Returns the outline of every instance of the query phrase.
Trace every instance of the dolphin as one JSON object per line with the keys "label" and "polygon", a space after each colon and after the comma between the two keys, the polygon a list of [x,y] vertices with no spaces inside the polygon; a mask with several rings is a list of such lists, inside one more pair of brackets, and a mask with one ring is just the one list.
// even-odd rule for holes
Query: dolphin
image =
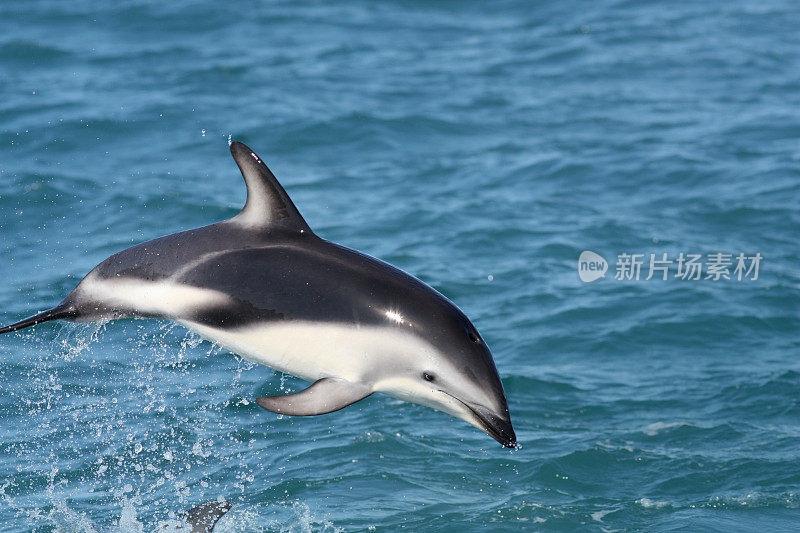
{"label": "dolphin", "polygon": [[229,511],[232,506],[228,501],[214,501],[205,503],[197,506],[186,512],[181,514],[181,519],[186,525],[191,527],[190,533],[212,533],[215,526],[220,519]]}
{"label": "dolphin", "polygon": [[257,404],[268,411],[288,415],[317,415],[336,411],[377,392],[439,410],[472,424],[508,448],[517,446],[506,397],[490,350],[472,323],[456,305],[420,280],[384,262],[318,237],[309,227],[281,185],[257,154],[240,142],[232,142],[229,149],[244,178],[248,194],[242,211],[228,220],[151,240],[114,254],[95,267],[60,304],[51,309],[0,329],[2,334],[56,319],[72,321],[104,321],[117,318],[146,317],[172,320],[219,345],[250,360],[313,383],[307,389],[291,394],[258,398]]}
{"label": "dolphin", "polygon": [[[180,523],[176,524],[162,524],[158,531],[175,531],[193,533],[212,533],[219,520],[231,509],[232,505],[229,501],[222,500],[208,502],[198,505],[187,511],[181,512],[178,516]],[[101,531],[97,526],[89,521],[89,524],[84,526],[81,530],[92,531]],[[66,527],[57,520],[56,528],[59,532],[64,529],[73,530],[74,528]],[[88,520],[85,516],[83,520]]]}

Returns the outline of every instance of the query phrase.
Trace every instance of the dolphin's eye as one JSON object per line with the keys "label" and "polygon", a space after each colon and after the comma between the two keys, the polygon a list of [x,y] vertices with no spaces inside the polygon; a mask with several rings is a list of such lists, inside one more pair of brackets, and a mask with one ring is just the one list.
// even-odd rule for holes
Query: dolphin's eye
{"label": "dolphin's eye", "polygon": [[435,376],[432,374],[428,372],[423,372],[423,377],[426,381],[431,382],[435,381]]}

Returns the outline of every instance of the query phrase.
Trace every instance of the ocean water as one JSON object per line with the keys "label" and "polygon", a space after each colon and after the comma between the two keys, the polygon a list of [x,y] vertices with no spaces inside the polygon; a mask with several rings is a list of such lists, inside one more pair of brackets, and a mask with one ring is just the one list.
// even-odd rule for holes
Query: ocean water
{"label": "ocean water", "polygon": [[[244,185],[228,152],[228,139],[245,141],[267,161],[318,235],[391,262],[432,285],[463,308],[490,345],[505,386],[520,447],[509,451],[469,425],[432,410],[376,395],[332,415],[307,418],[280,417],[259,409],[254,397],[304,388],[304,382],[249,363],[165,321],[129,320],[99,325],[56,322],[0,337],[0,531],[139,532],[174,527],[176,514],[205,501],[226,498],[234,505],[216,531],[775,531],[800,529],[800,31],[800,7],[793,1],[633,2],[243,2],[6,0],[0,4],[0,317],[5,324],[53,306],[99,261],[131,244],[234,216],[244,201]],[[677,262],[648,280],[650,254],[676,261],[680,253],[702,255],[702,280],[676,278]],[[608,261],[605,277],[587,284],[578,275],[578,256],[588,249]],[[731,254],[730,279],[706,279],[710,253]],[[640,279],[615,279],[626,254],[643,254]],[[758,274],[736,279],[734,268],[739,253],[761,257]]]}

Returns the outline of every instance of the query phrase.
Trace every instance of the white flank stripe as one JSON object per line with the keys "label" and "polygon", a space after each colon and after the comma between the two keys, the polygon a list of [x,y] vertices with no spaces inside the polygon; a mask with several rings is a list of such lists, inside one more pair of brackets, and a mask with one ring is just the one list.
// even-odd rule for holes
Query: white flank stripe
{"label": "white flank stripe", "polygon": [[133,309],[142,313],[160,314],[169,317],[184,316],[204,307],[224,305],[232,300],[222,292],[179,284],[168,280],[153,282],[125,279],[101,279],[93,275],[91,279],[87,278],[81,285],[82,297],[101,302],[112,307],[118,307],[122,309]]}

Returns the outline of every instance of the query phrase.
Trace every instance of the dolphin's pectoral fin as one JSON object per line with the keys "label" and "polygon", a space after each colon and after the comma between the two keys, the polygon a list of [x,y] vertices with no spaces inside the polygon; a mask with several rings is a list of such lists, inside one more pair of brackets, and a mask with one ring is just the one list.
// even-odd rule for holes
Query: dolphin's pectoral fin
{"label": "dolphin's pectoral fin", "polygon": [[299,392],[285,395],[266,397],[261,397],[256,400],[259,406],[274,413],[299,416],[304,416],[324,414],[339,410],[372,394],[372,390],[363,385],[335,378],[323,378],[313,383],[310,387]]}

